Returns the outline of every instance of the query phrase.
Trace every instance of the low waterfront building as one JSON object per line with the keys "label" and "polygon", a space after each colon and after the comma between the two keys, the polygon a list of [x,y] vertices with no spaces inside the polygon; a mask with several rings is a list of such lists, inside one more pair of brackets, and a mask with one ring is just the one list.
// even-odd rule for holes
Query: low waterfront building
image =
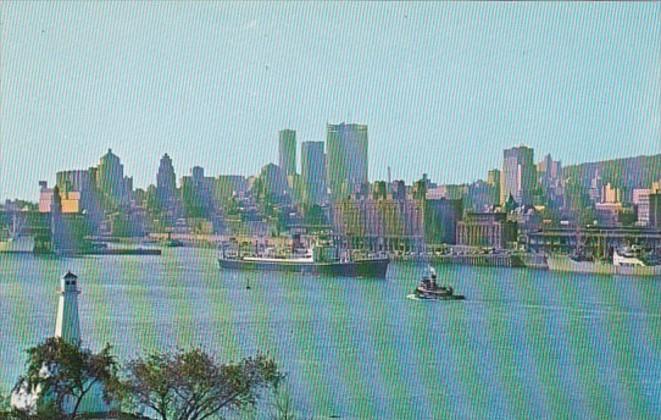
{"label": "low waterfront building", "polygon": [[356,249],[357,248],[375,251],[400,251],[421,250],[424,245],[424,200],[406,199],[402,200],[389,198],[383,199],[366,198],[362,199],[349,199],[335,201],[332,206],[332,224],[334,232],[345,242],[345,246]]}
{"label": "low waterfront building", "polygon": [[595,212],[597,223],[604,226],[617,226],[619,223],[619,215],[623,212],[624,208],[622,204],[618,202],[606,202],[602,203],[595,203]]}
{"label": "low waterfront building", "polygon": [[515,222],[507,221],[507,213],[475,213],[469,212],[463,220],[457,223],[457,244],[468,246],[491,247],[498,249],[506,248],[517,239],[517,226]]}
{"label": "low waterfront building", "polygon": [[[60,196],[61,212],[65,214],[77,214],[82,212],[83,208],[83,204],[81,200],[81,193],[77,191],[62,191],[62,188],[57,187],[60,192]],[[40,184],[40,188],[39,211],[42,213],[50,213],[54,198],[54,188],[48,188],[47,182],[43,181]]]}
{"label": "low waterfront building", "polygon": [[661,230],[648,228],[634,227],[588,227],[579,231],[574,227],[564,227],[560,228],[546,228],[537,232],[530,232],[527,236],[527,249],[533,252],[556,253],[568,254],[574,252],[579,244],[586,254],[606,257],[610,255],[612,249],[635,244],[644,248],[656,250],[657,253],[661,253]]}

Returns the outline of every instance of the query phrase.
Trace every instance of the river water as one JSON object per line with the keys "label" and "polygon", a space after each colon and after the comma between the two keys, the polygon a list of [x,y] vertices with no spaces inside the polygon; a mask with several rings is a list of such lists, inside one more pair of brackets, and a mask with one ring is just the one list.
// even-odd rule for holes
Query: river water
{"label": "river water", "polygon": [[661,279],[571,275],[536,270],[438,265],[439,276],[467,297],[467,301],[445,302],[416,301],[405,298],[418,281],[424,267],[418,264],[391,263],[386,280],[313,277],[276,273],[220,271],[212,250],[176,248],[165,249],[162,257],[108,256],[57,259],[22,255],[0,255],[0,392],[7,393],[23,369],[26,349],[54,333],[59,278],[68,268],[79,275],[81,327],[84,345],[97,350],[108,341],[121,361],[154,349],[201,346],[227,362],[260,351],[273,356],[288,375],[288,386],[296,411],[305,418],[442,418],[578,417],[583,418],[661,418]]}

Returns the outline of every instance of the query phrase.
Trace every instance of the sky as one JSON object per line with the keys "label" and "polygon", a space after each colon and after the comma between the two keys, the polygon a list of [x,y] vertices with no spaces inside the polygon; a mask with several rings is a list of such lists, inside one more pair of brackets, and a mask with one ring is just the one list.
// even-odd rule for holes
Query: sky
{"label": "sky", "polygon": [[437,183],[462,183],[485,177],[488,169],[502,166],[503,149],[523,143],[534,148],[536,161],[548,153],[565,164],[661,153],[661,2],[629,3],[366,3],[79,2],[0,2],[0,198],[38,199],[38,180],[54,181],[57,170],[90,168],[110,147],[121,159],[136,188],[154,183],[160,157],[167,152],[172,158],[178,177],[189,173],[191,166],[204,166],[206,174],[256,174],[263,165],[277,161],[277,131],[289,127],[297,129],[298,142],[325,140],[326,123],[355,122],[369,125],[369,179],[385,179],[390,165],[393,179],[412,181],[427,173]]}

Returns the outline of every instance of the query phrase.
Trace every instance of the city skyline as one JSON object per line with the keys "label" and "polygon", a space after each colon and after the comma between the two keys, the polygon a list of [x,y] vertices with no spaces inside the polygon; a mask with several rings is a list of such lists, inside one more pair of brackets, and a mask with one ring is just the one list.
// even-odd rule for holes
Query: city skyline
{"label": "city skyline", "polygon": [[[519,204],[532,205],[532,190],[538,186],[550,187],[549,182],[561,182],[569,179],[562,174],[562,167],[577,167],[635,160],[642,158],[650,159],[661,158],[661,153],[651,155],[623,156],[601,161],[589,162],[578,162],[563,166],[562,159],[556,160],[548,153],[535,154],[534,149],[522,144],[503,149],[501,162],[499,166],[485,170],[483,176],[454,183],[445,183],[429,178],[427,172],[412,180],[398,179],[371,179],[364,183],[358,182],[352,185],[353,191],[342,191],[334,200],[354,194],[362,195],[368,193],[360,187],[380,188],[377,184],[382,183],[393,186],[398,183],[414,188],[418,181],[440,187],[447,193],[446,188],[453,189],[460,187],[472,188],[478,185],[497,187],[496,202],[503,206],[510,196]],[[178,171],[173,159],[166,153],[159,158],[159,168],[153,179],[144,185],[134,185],[132,174],[125,172],[122,157],[116,155],[110,147],[98,160],[99,166],[90,165],[86,168],[59,168],[54,177],[55,183],[63,192],[68,191],[79,192],[95,183],[90,176],[95,180],[105,172],[109,173],[107,181],[99,181],[98,188],[109,190],[116,201],[120,201],[136,190],[145,191],[153,187],[168,195],[158,198],[167,201],[180,192],[186,182],[196,178],[200,183],[203,178],[209,182],[223,178],[242,178],[247,182],[264,176],[264,171],[277,171],[276,177],[282,176],[281,182],[286,183],[286,170],[271,161],[264,163],[255,174],[206,174],[203,166],[195,165],[187,170]],[[328,182],[326,142],[307,141],[298,145],[297,157],[300,155],[294,176],[299,177],[305,186],[301,192],[305,195],[311,192],[305,189],[313,188],[316,196],[334,195]],[[41,190],[51,183],[52,176],[37,182]],[[104,170],[104,162],[112,161],[110,168]],[[346,183],[339,183],[340,187],[346,189]],[[593,176],[601,179],[598,170]],[[309,198],[301,197],[303,202]],[[20,200],[26,197],[15,197]]]}
{"label": "city skyline", "polygon": [[[353,122],[369,126],[369,180],[387,179],[387,167],[392,167],[392,178],[411,182],[427,172],[438,183],[462,183],[485,177],[488,169],[501,167],[502,150],[522,142],[537,151],[535,162],[548,153],[568,164],[661,153],[661,55],[660,4],[605,4],[482,5],[458,4],[404,5],[357,4],[340,7],[332,5],[164,5],[34,4],[2,3],[2,103],[0,115],[0,199],[23,198],[34,200],[38,193],[37,182],[65,168],[87,169],[107,149],[112,147],[139,188],[154,183],[160,156],[167,152],[172,158],[178,178],[199,164],[210,174],[254,175],[269,162],[277,163],[278,131],[289,127],[297,131],[297,155],[302,142],[326,140],[326,123]],[[335,66],[327,66],[329,56],[341,57]],[[185,36],[180,27],[194,28]]]}

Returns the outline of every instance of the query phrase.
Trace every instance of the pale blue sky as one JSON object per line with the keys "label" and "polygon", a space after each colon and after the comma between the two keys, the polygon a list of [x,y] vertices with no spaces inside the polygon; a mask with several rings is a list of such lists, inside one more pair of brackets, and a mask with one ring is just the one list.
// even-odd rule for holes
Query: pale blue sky
{"label": "pale blue sky", "polygon": [[390,164],[394,178],[416,179],[425,171],[437,182],[453,183],[485,178],[488,168],[501,166],[503,148],[522,142],[535,148],[537,161],[546,153],[570,163],[661,152],[661,3],[435,3],[413,4],[352,3],[159,3],[97,2],[35,3],[3,1],[1,7],[0,199],[18,197],[37,199],[38,179],[54,180],[57,169],[91,167],[109,146],[120,156],[137,187],[153,183],[161,154],[171,154],[179,178],[194,165],[204,166],[208,174],[255,174],[266,162],[277,162],[277,130],[290,126],[298,131],[298,141],[325,140],[325,122],[353,121],[369,125],[370,179],[383,179]]}

